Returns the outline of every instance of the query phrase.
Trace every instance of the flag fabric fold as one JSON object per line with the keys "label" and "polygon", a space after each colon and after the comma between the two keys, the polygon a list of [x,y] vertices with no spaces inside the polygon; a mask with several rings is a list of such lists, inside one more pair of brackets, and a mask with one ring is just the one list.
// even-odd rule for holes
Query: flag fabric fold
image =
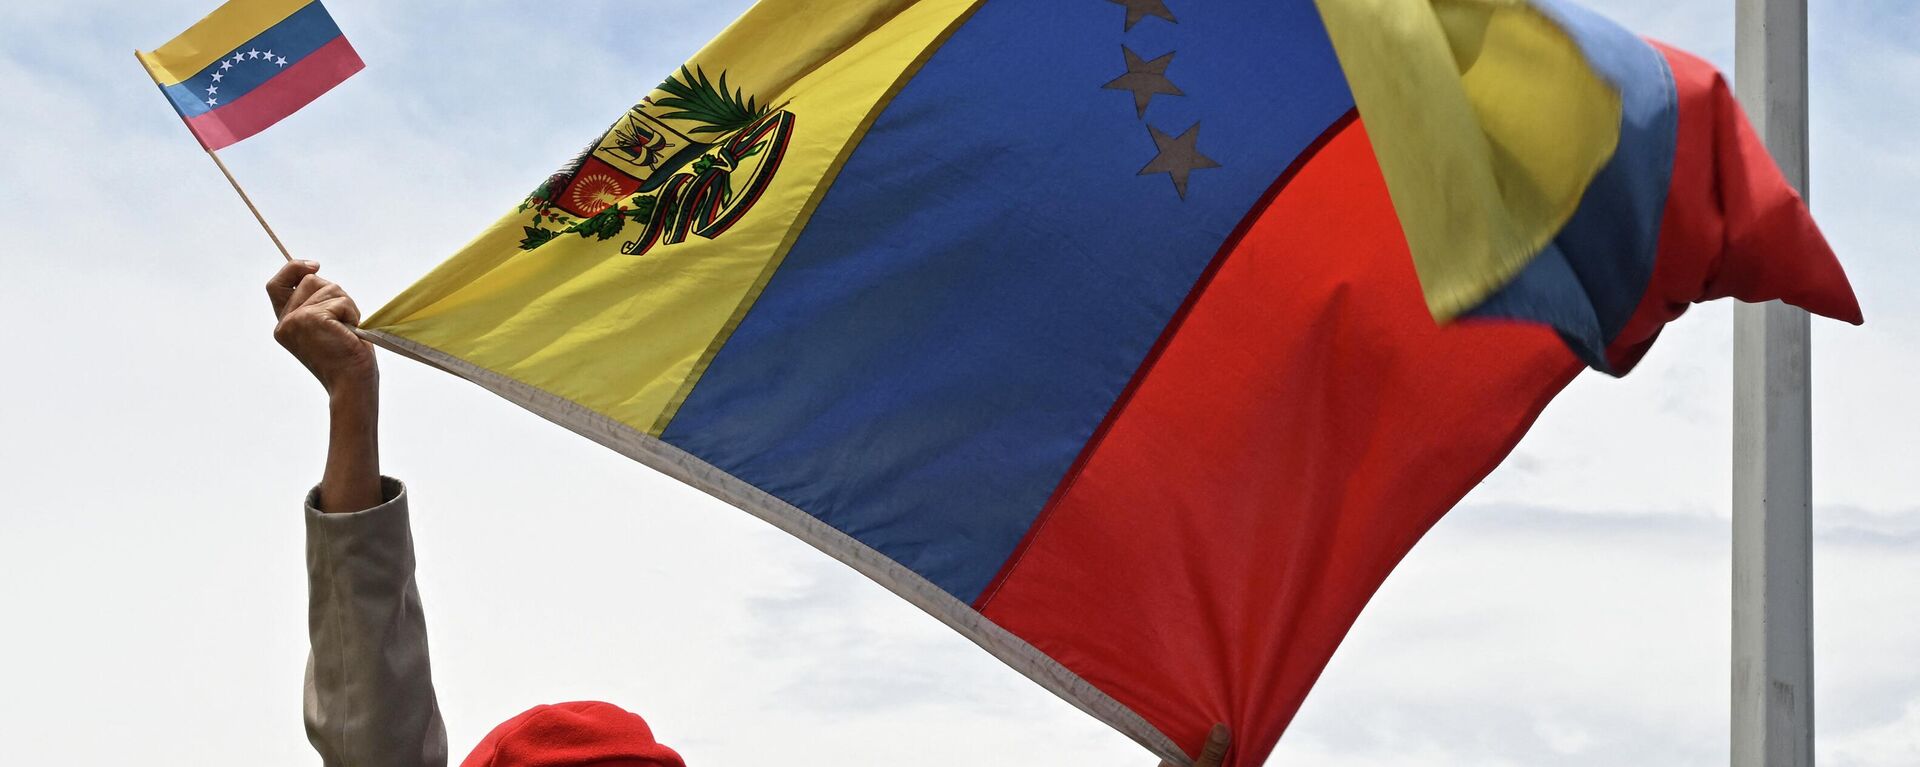
{"label": "flag fabric fold", "polygon": [[[1582,365],[1623,373],[1687,304],[1712,297],[1781,298],[1853,322],[1860,316],[1837,261],[1709,68],[1560,0],[1284,0],[1051,3],[1022,0],[867,0],[833,5],[763,0],[474,240],[364,323],[376,343],[477,382],[530,410],[771,522],[882,583],[1046,687],[1164,757],[1183,763],[1216,721],[1235,729],[1234,765],[1264,760],[1365,601],[1421,535],[1494,467]],[[1403,74],[1433,87],[1395,90]]]}
{"label": "flag fabric fold", "polygon": [[317,0],[230,0],[180,35],[152,52],[138,52],[139,59],[196,138],[210,151],[225,148],[270,127],[365,67],[324,6]]}

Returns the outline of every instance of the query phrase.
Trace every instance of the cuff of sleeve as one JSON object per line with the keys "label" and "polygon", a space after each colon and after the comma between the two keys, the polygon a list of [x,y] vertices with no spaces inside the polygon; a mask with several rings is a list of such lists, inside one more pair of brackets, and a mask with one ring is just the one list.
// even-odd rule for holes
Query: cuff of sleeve
{"label": "cuff of sleeve", "polygon": [[316,484],[305,497],[305,512],[310,518],[325,519],[338,524],[351,524],[353,520],[406,514],[407,505],[406,486],[399,480],[383,475],[381,479],[381,504],[361,511],[348,513],[329,513],[321,511],[318,507],[320,487]]}

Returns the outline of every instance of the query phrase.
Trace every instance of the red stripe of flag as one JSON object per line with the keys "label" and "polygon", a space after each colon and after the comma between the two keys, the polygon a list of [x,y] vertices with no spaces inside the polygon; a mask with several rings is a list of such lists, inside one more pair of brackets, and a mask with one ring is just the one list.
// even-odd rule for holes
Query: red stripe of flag
{"label": "red stripe of flag", "polygon": [[1362,123],[1344,124],[1253,218],[1118,410],[998,586],[977,608],[989,619],[1049,655],[1194,753],[1216,721],[1233,729],[1232,767],[1262,762],[1364,605],[1410,547],[1510,450],[1547,402],[1582,366],[1544,325],[1491,321],[1437,325],[1427,312],[1394,208]]}

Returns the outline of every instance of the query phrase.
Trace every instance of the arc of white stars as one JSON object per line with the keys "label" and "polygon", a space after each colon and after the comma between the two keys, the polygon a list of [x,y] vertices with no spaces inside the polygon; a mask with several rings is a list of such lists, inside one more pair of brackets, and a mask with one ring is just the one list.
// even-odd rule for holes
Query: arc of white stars
{"label": "arc of white stars", "polygon": [[[214,72],[209,79],[216,84],[225,76],[221,73],[232,69],[234,65],[252,59],[262,59],[279,67],[284,68],[290,63],[286,56],[278,56],[271,50],[263,52],[256,48],[243,52],[236,51],[230,59],[220,59],[219,71]],[[206,91],[209,96],[216,94],[218,89],[210,86]],[[211,106],[218,103],[218,99],[209,99],[207,103]]]}

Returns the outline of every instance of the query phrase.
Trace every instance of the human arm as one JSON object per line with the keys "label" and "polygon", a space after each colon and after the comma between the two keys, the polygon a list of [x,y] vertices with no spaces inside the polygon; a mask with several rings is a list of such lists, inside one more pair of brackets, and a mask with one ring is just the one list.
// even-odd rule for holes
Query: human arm
{"label": "human arm", "polygon": [[373,347],[352,332],[361,317],[356,305],[340,286],[318,276],[318,263],[293,260],[282,267],[267,284],[267,291],[276,313],[274,337],[314,375],[328,394],[330,440],[319,496],[323,510],[332,513],[357,512],[381,504],[377,434],[379,375]]}
{"label": "human arm", "polygon": [[360,316],[351,299],[338,286],[317,277],[317,264],[295,261],[283,267],[266,287],[277,317],[274,337],[312,372],[328,392],[330,441],[322,481],[307,495],[306,512],[310,653],[306,673],[303,712],[309,739],[327,766],[442,767],[446,764],[446,737],[432,684],[426,633],[417,586],[406,491],[402,483],[379,475],[377,435],[378,375],[372,348],[351,331]]}

